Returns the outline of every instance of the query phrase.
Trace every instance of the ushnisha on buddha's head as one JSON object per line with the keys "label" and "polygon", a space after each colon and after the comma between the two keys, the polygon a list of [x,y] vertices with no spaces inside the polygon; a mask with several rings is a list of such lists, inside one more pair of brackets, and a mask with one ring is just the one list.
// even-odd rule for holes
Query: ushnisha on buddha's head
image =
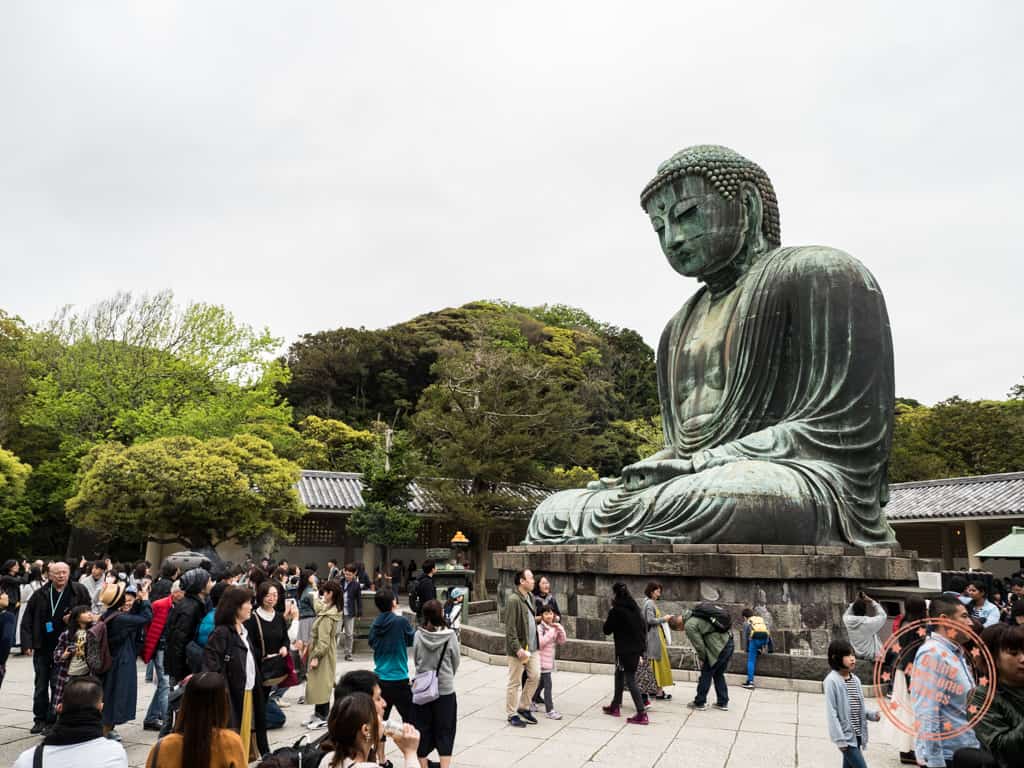
{"label": "ushnisha on buddha's head", "polygon": [[699,145],[682,150],[660,165],[656,176],[641,193],[641,205],[648,214],[670,265],[679,273],[711,284],[725,282],[727,288],[760,255],[780,245],[778,204],[770,180],[759,166],[730,149],[715,145]]}

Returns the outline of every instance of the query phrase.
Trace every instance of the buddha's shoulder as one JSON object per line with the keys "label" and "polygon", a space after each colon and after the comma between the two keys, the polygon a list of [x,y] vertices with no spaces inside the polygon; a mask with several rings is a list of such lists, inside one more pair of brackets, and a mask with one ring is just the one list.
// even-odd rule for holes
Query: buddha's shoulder
{"label": "buddha's shoulder", "polygon": [[874,286],[876,281],[863,263],[849,253],[833,247],[817,245],[782,247],[771,252],[762,261],[763,268],[775,271],[779,277],[787,277],[793,279],[804,279],[816,275],[827,275],[831,279],[844,279],[852,283],[864,283]]}

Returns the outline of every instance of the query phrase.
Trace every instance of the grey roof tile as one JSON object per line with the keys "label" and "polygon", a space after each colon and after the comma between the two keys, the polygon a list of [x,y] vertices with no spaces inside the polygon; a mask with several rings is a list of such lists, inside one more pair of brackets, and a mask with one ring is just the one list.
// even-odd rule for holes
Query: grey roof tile
{"label": "grey roof tile", "polygon": [[1007,473],[894,484],[890,487],[890,502],[885,508],[886,516],[893,522],[935,519],[956,519],[1024,514],[1024,472]]}

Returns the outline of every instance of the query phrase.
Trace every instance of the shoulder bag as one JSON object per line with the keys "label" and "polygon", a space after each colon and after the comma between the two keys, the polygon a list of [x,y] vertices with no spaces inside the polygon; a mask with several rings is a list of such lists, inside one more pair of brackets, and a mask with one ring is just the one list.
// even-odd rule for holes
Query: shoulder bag
{"label": "shoulder bag", "polygon": [[417,672],[412,681],[412,699],[414,704],[421,705],[431,703],[439,698],[438,675],[441,666],[451,637],[448,637],[443,647],[436,668]]}
{"label": "shoulder bag", "polygon": [[288,674],[287,661],[279,653],[267,654],[262,626],[262,619],[254,611],[254,616],[260,638],[261,654],[260,674],[262,685],[266,687],[273,687],[284,681]]}

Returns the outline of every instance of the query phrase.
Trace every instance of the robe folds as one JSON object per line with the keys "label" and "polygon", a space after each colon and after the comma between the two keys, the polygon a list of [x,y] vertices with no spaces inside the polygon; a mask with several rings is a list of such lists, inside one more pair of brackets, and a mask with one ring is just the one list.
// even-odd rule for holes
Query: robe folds
{"label": "robe folds", "polygon": [[635,540],[703,543],[848,544],[868,547],[896,541],[882,510],[888,496],[887,467],[893,425],[894,383],[891,333],[884,299],[875,279],[861,263],[847,254],[824,246],[778,248],[757,260],[737,281],[735,307],[721,328],[725,375],[721,398],[709,418],[685,421],[676,403],[685,401],[687,372],[680,363],[691,317],[708,288],[702,287],[666,325],[656,357],[665,446],[692,463],[695,471],[640,490],[611,489],[562,491],[543,501],[530,520],[527,543],[558,543]]}

